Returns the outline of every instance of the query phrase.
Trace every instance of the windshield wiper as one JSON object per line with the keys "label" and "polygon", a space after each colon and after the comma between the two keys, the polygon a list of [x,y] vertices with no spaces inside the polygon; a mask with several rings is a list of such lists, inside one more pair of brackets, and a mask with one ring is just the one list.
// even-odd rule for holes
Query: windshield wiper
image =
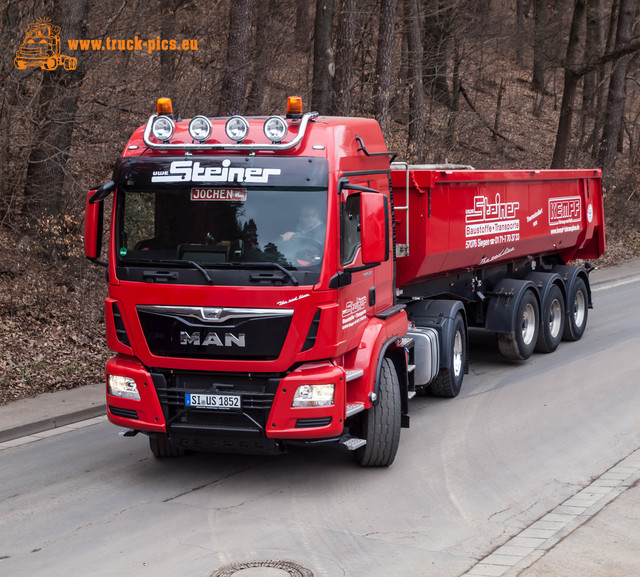
{"label": "windshield wiper", "polygon": [[207,281],[210,284],[214,284],[213,280],[206,270],[202,266],[196,262],[191,260],[185,260],[145,259],[126,260],[124,264],[129,264],[170,265],[174,266],[189,265],[199,271]]}
{"label": "windshield wiper", "polygon": [[[209,264],[210,268],[231,268],[240,269],[244,268],[251,269],[255,269],[274,268],[283,272],[293,285],[298,286],[299,282],[292,272],[276,262],[266,261],[262,262],[258,261],[259,262],[218,262]],[[282,277],[267,277],[265,276],[258,280],[286,280]]]}

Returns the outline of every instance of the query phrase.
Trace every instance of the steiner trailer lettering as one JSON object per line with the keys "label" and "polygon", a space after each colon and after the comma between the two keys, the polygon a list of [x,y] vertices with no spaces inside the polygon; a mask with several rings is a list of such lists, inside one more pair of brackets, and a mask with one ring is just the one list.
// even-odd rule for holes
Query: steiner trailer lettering
{"label": "steiner trailer lettering", "polygon": [[[193,119],[175,119],[171,99],[158,99],[156,112],[132,135],[115,167],[112,181],[87,194],[84,241],[86,257],[108,266],[109,293],[105,303],[107,343],[114,356],[106,364],[108,420],[133,434],[147,434],[151,451],[157,458],[176,457],[189,450],[279,455],[293,445],[329,443],[348,449],[361,466],[386,467],[395,460],[402,428],[410,426],[410,399],[419,392],[447,398],[459,395],[468,366],[469,329],[488,337],[504,358],[514,362],[542,353],[532,366],[539,366],[565,341],[578,341],[585,331],[592,302],[588,260],[598,258],[606,248],[600,170],[478,170],[460,165],[430,167],[391,162],[379,124],[374,119],[322,116],[305,110],[300,97],[290,97],[283,115],[215,118],[205,109]],[[104,204],[113,207],[107,259],[101,247]]]}

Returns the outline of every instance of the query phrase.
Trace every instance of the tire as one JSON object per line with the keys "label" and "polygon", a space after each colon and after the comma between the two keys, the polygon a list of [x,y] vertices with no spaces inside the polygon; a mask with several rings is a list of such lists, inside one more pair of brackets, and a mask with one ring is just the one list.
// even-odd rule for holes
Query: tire
{"label": "tire", "polygon": [[538,337],[540,318],[538,301],[532,290],[526,290],[523,294],[519,302],[516,316],[515,333],[502,333],[498,334],[498,342],[499,350],[503,357],[509,360],[525,360],[529,358],[534,351]]}
{"label": "tire", "polygon": [[585,331],[588,318],[588,305],[589,301],[587,287],[585,281],[579,277],[575,281],[572,291],[567,300],[566,320],[564,328],[563,340],[568,341],[577,341],[581,339]]}
{"label": "tire", "polygon": [[467,357],[467,346],[466,331],[464,321],[461,315],[457,313],[454,323],[454,328],[451,334],[450,341],[446,345],[451,352],[450,366],[445,368],[441,368],[438,374],[430,385],[429,389],[433,395],[439,397],[452,398],[457,396],[461,390]]}
{"label": "tire", "polygon": [[185,454],[185,450],[181,447],[175,445],[171,443],[167,435],[163,434],[164,435],[155,435],[149,437],[149,445],[154,457],[159,458],[181,457]]}
{"label": "tire", "polygon": [[378,395],[378,404],[373,406],[361,415],[361,435],[367,441],[366,445],[355,451],[355,459],[361,466],[372,467],[386,467],[392,464],[395,458],[399,444],[401,423],[401,405],[399,381],[395,367],[389,358],[384,358],[382,362]]}
{"label": "tire", "polygon": [[554,284],[549,291],[541,312],[541,323],[535,350],[539,352],[548,353],[555,351],[562,340],[565,326],[565,306],[564,297],[560,288]]}

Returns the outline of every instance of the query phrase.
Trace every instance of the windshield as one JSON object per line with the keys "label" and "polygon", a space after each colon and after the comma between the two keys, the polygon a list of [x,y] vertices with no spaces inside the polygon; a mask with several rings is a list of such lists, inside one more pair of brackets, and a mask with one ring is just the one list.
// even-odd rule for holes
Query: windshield
{"label": "windshield", "polygon": [[121,188],[118,194],[118,229],[116,249],[120,266],[134,266],[142,263],[183,261],[197,264],[204,268],[220,269],[260,263],[272,263],[288,270],[319,270],[322,263],[326,225],[327,189],[281,190],[222,187],[189,187],[167,191],[127,191]]}

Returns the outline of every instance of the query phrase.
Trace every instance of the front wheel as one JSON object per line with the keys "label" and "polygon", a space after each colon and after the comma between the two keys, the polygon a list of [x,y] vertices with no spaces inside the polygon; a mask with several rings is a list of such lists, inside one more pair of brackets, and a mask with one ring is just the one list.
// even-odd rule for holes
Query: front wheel
{"label": "front wheel", "polygon": [[465,371],[467,342],[466,335],[465,324],[461,314],[457,314],[454,323],[454,327],[451,333],[450,342],[446,344],[451,352],[449,364],[446,368],[441,368],[438,374],[431,384],[429,388],[432,394],[438,397],[445,397],[449,398],[456,397],[459,393],[461,389]]}
{"label": "front wheel", "polygon": [[378,403],[366,411],[361,416],[361,433],[366,441],[366,445],[356,450],[355,457],[360,466],[370,466],[385,467],[391,465],[395,458],[399,444],[401,423],[401,405],[399,381],[394,364],[389,358],[384,358],[382,362],[378,394]]}
{"label": "front wheel", "polygon": [[181,447],[175,445],[171,442],[166,434],[157,434],[149,437],[149,445],[154,457],[158,458],[179,457],[185,455],[185,450]]}
{"label": "front wheel", "polygon": [[519,301],[516,316],[515,333],[502,333],[498,334],[498,344],[500,353],[508,360],[525,360],[529,358],[533,352],[537,341],[539,328],[539,305],[536,297],[531,290],[526,290]]}
{"label": "front wheel", "polygon": [[579,341],[583,335],[586,328],[588,317],[588,294],[585,281],[581,278],[576,278],[572,291],[567,300],[567,316],[563,336],[564,341]]}

